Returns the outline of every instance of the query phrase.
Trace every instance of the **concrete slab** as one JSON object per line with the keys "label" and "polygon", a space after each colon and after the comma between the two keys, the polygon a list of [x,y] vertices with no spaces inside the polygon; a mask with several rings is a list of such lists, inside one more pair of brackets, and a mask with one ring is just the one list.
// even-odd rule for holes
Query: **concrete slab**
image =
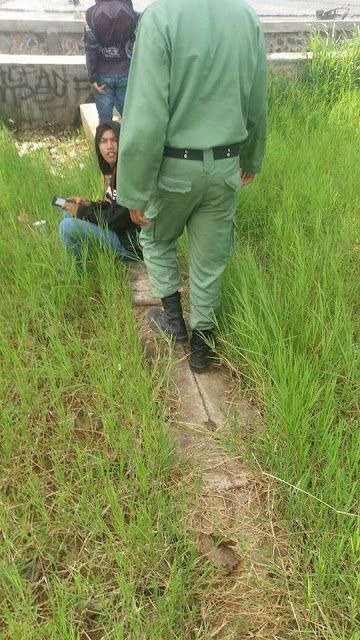
{"label": "concrete slab", "polygon": [[304,34],[307,34],[314,30],[323,31],[330,33],[334,31],[345,31],[353,32],[360,24],[360,19],[355,17],[351,20],[317,20],[310,17],[292,17],[282,18],[278,17],[264,17],[260,20],[265,34],[270,33],[289,33],[300,32]]}
{"label": "concrete slab", "polygon": [[[99,121],[98,119],[98,115],[95,103],[89,103],[85,104],[80,104],[80,112],[81,120],[85,135],[89,142],[93,142],[95,135],[95,131]],[[119,113],[116,108],[114,108],[113,117],[115,121],[121,122],[121,117]]]}
{"label": "concrete slab", "polygon": [[[19,14],[19,18],[10,20],[8,16],[3,17],[0,8],[0,53],[16,55],[23,53],[30,55],[84,55],[84,49],[83,35],[84,29],[84,21],[67,16],[65,19],[51,18],[47,15],[39,14],[37,20],[33,15],[30,20],[28,14]],[[286,51],[303,51],[309,48],[309,41],[310,33],[315,30],[326,34],[331,33],[337,38],[349,37],[360,24],[359,19],[345,20],[329,20],[321,21],[310,18],[274,18],[270,19],[263,17],[261,21],[265,36],[266,47],[267,53]]]}
{"label": "concrete slab", "polygon": [[[187,463],[188,475],[184,475],[183,488],[188,497],[186,524],[190,535],[196,539],[198,551],[211,561],[215,571],[231,576],[231,580],[227,586],[222,582],[222,591],[228,587],[232,603],[235,597],[234,611],[222,625],[226,638],[230,637],[227,632],[233,628],[232,623],[239,615],[239,602],[246,601],[246,610],[249,615],[249,605],[244,592],[244,585],[254,584],[255,576],[262,584],[268,579],[268,564],[274,556],[271,532],[263,516],[264,510],[259,503],[258,483],[241,456],[241,441],[239,441],[239,455],[233,457],[225,450],[222,430],[228,428],[228,419],[233,419],[232,382],[227,372],[220,366],[212,366],[201,375],[192,373],[188,360],[188,346],[180,345],[172,349],[173,416],[172,429],[177,450]],[[140,334],[147,357],[159,362],[159,352],[170,348],[168,341],[151,331],[146,322],[146,308],[133,305],[138,295],[149,295],[150,287],[144,264],[140,263],[130,263],[129,270],[134,315],[140,327]],[[246,402],[238,401],[236,419],[239,425],[248,425],[259,421],[258,413]]]}
{"label": "concrete slab", "polygon": [[23,66],[29,65],[36,66],[43,66],[52,67],[56,66],[67,67],[81,67],[85,68],[85,57],[83,56],[45,55],[31,55],[31,56],[24,54],[17,55],[7,54],[0,54],[0,65],[10,65],[8,64]]}
{"label": "concrete slab", "polygon": [[294,78],[304,72],[308,63],[308,61],[312,59],[312,53],[308,53],[304,52],[300,53],[290,52],[285,53],[272,53],[267,55],[269,70],[269,74],[272,76],[284,76],[290,78]]}
{"label": "concrete slab", "polygon": [[47,122],[58,125],[66,126],[76,123],[79,113],[79,105],[87,101],[91,94],[83,56],[9,55],[0,55],[1,97],[1,115],[25,122]]}
{"label": "concrete slab", "polygon": [[[177,393],[179,408],[178,422],[180,428],[212,432],[220,430],[234,414],[234,405],[231,398],[231,382],[228,375],[224,372],[223,368],[217,365],[211,365],[207,371],[201,374],[194,373],[190,368],[188,360],[189,350],[188,345],[178,345],[174,350],[174,367],[172,377]],[[143,299],[143,306],[162,302],[151,297],[151,286],[147,277],[145,265],[141,262],[130,264],[129,269],[133,306],[140,306]],[[246,402],[236,405],[236,418],[240,424],[245,425],[259,419],[256,413]],[[150,332],[150,339],[158,341],[163,339]],[[146,332],[143,336],[147,342]]]}
{"label": "concrete slab", "polygon": [[186,350],[182,347],[178,347],[181,357],[177,359],[172,378],[176,386],[179,400],[179,425],[183,426],[197,428],[195,427],[204,426],[209,419],[209,415],[202,398],[199,393],[198,387],[195,380],[195,376],[191,370],[188,363]]}
{"label": "concrete slab", "polygon": [[133,306],[142,307],[153,306],[161,304],[161,300],[153,297],[151,289],[151,284],[147,276],[146,268],[143,262],[139,261],[129,262],[129,266],[130,282],[132,302]]}
{"label": "concrete slab", "polygon": [[132,294],[132,302],[133,306],[145,307],[149,307],[153,306],[160,305],[161,303],[160,299],[154,298],[151,293],[143,292],[138,292],[134,291]]}
{"label": "concrete slab", "polygon": [[92,143],[94,139],[95,135],[95,131],[98,124],[98,116],[95,104],[93,102],[88,104],[80,104],[80,113],[82,125],[84,132],[88,142]]}
{"label": "concrete slab", "polygon": [[72,15],[67,15],[60,19],[57,16],[56,20],[48,15],[36,14],[31,14],[31,18],[28,14],[22,15],[18,13],[14,19],[10,18],[8,14],[3,14],[0,9],[0,32],[23,32],[25,31],[33,33],[52,32],[63,32],[79,34],[80,38],[84,34],[84,20],[74,19]]}

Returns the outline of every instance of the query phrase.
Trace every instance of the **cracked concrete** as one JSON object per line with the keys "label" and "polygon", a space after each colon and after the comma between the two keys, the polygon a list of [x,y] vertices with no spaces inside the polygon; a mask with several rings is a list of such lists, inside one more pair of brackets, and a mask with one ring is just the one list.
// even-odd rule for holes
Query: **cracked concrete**
{"label": "cracked concrete", "polygon": [[[244,573],[249,576],[255,571],[256,575],[266,575],[266,568],[263,535],[259,529],[262,509],[259,503],[256,480],[240,456],[233,459],[225,449],[222,434],[236,411],[237,426],[246,433],[259,421],[258,412],[245,401],[237,401],[235,405],[232,398],[232,383],[226,371],[217,364],[212,364],[206,372],[197,375],[190,368],[188,362],[188,346],[179,345],[173,348],[174,365],[172,378],[177,398],[177,408],[173,429],[176,445],[181,456],[187,460],[192,468],[188,489],[191,496],[188,520],[189,528],[198,535],[200,552],[208,548],[209,540],[232,540],[231,554],[221,551],[218,563],[214,547],[205,554],[220,568],[224,569],[224,557],[229,557],[229,571],[235,571],[244,578]],[[145,322],[146,309],[139,310],[139,293],[146,304],[154,303],[144,264],[129,265],[133,305],[137,307],[136,316],[141,324]],[[153,343],[162,339],[142,325],[141,332],[145,348],[149,352],[149,341]],[[240,559],[245,557],[247,562],[240,564]],[[235,562],[234,553],[239,561]]]}

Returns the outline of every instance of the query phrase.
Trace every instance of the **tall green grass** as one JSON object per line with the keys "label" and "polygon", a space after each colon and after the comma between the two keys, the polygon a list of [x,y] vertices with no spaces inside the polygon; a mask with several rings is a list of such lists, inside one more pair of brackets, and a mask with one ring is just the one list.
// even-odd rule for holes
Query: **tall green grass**
{"label": "tall green grass", "polygon": [[[0,275],[1,426],[0,437],[0,637],[6,640],[71,639],[182,640],[211,638],[210,624],[204,617],[204,572],[183,526],[184,500],[176,484],[181,475],[167,428],[166,380],[167,362],[152,366],[145,361],[130,309],[130,295],[124,266],[101,253],[81,278],[68,263],[55,235],[61,214],[49,204],[53,195],[100,196],[101,185],[94,155],[81,152],[60,166],[51,164],[44,149],[19,157],[12,136],[3,128],[0,133]],[[220,340],[223,354],[262,407],[267,429],[251,445],[261,469],[294,486],[274,481],[279,517],[285,518],[293,547],[289,549],[287,584],[308,609],[307,620],[298,613],[299,637],[360,640],[356,619],[359,600],[358,562],[360,547],[359,521],[355,516],[359,491],[359,284],[360,100],[358,91],[359,47],[357,39],[329,58],[319,40],[308,77],[292,83],[275,80],[271,83],[269,137],[266,160],[261,177],[241,193],[238,217],[238,248],[226,274]],[[31,226],[35,219],[46,219],[49,233],[40,233]]]}
{"label": "tall green grass", "polygon": [[293,82],[273,79],[270,88],[269,130],[266,158],[261,176],[239,195],[237,250],[225,276],[223,313],[220,325],[220,341],[223,354],[262,407],[266,430],[250,445],[262,469],[293,486],[274,481],[273,489],[278,500],[278,515],[285,517],[297,560],[288,566],[293,590],[301,594],[309,613],[309,621],[300,620],[304,637],[358,640],[360,524],[358,516],[360,435],[359,412],[359,371],[360,145],[360,95],[359,91],[360,47],[358,38],[335,47],[314,40],[314,56],[308,75]]}
{"label": "tall green grass", "polygon": [[[96,640],[103,638],[144,640],[183,639],[206,637],[206,621],[202,620],[201,608],[204,570],[184,528],[184,499],[178,487],[181,472],[167,426],[166,379],[168,372],[166,360],[151,365],[146,361],[133,318],[126,268],[108,255],[100,254],[81,277],[67,261],[57,239],[57,228],[62,212],[50,206],[52,195],[95,195],[101,183],[93,156],[83,153],[59,167],[50,166],[45,152],[40,151],[19,157],[12,137],[3,129],[0,133],[1,157],[0,199],[1,215],[0,254],[0,369],[1,373],[0,490],[0,635],[3,640]],[[37,217],[47,221],[48,233],[35,232],[31,224]]]}

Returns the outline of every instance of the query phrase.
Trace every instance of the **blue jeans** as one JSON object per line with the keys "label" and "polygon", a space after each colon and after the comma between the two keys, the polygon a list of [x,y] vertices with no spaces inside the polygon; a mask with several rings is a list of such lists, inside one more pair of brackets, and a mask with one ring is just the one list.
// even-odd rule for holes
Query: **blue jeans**
{"label": "blue jeans", "polygon": [[122,115],[124,106],[128,77],[127,75],[111,75],[107,76],[99,76],[96,83],[100,86],[106,83],[105,94],[100,93],[94,89],[94,96],[99,118],[99,122],[103,122],[105,120],[112,120],[114,104],[116,106],[120,114]]}
{"label": "blue jeans", "polygon": [[125,259],[134,259],[134,255],[131,254],[124,248],[115,232],[84,220],[75,218],[64,212],[64,217],[59,226],[59,232],[60,240],[70,255],[74,256],[78,266],[81,266],[83,250],[84,246],[95,246],[108,248],[118,257]]}

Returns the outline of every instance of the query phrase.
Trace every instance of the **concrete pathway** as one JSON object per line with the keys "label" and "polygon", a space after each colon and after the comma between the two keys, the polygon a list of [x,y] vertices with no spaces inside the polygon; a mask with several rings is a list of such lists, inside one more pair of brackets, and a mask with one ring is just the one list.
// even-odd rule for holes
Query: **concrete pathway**
{"label": "concrete pathway", "polygon": [[[262,427],[260,414],[241,394],[239,387],[224,367],[213,364],[202,374],[192,373],[188,361],[188,344],[170,348],[165,338],[154,333],[147,324],[146,315],[150,306],[162,303],[153,297],[144,262],[128,263],[133,311],[147,358],[160,361],[165,349],[171,349],[172,370],[171,383],[171,405],[169,412],[176,448],[185,470],[183,488],[187,497],[186,525],[190,536],[195,539],[198,550],[208,561],[212,568],[209,572],[203,616],[211,630],[211,636],[220,640],[236,640],[253,637],[261,639],[276,638],[280,624],[283,632],[296,630],[297,624],[293,606],[289,607],[288,595],[271,576],[285,571],[281,548],[272,522],[271,491],[267,483],[257,477],[249,468],[244,453],[246,439],[258,432]],[[82,112],[84,127],[92,144],[94,122],[88,121],[86,105]],[[254,635],[239,635],[239,624],[245,629]]]}
{"label": "concrete pathway", "polygon": [[[188,363],[188,346],[179,345],[172,350],[173,368],[172,378],[173,394],[172,413],[174,437],[178,452],[188,469],[184,490],[188,496],[187,525],[190,535],[196,537],[198,549],[214,567],[209,581],[221,581],[221,588],[209,588],[209,620],[213,629],[211,636],[228,640],[238,638],[235,621],[244,616],[250,622],[258,638],[277,637],[278,613],[273,609],[274,587],[269,568],[278,562],[274,560],[278,550],[267,505],[269,489],[255,477],[246,463],[243,453],[246,438],[261,428],[260,414],[245,399],[241,399],[238,387],[235,400],[234,383],[225,367],[212,364],[206,372],[199,374],[192,373]],[[145,317],[150,306],[161,302],[153,298],[144,263],[129,264],[133,308],[140,330],[142,341],[148,358],[155,359],[168,347],[166,340],[155,334],[147,325]],[[226,449],[225,443],[230,437],[229,447],[236,452],[235,456]],[[218,612],[218,619],[210,618],[214,610]]]}

